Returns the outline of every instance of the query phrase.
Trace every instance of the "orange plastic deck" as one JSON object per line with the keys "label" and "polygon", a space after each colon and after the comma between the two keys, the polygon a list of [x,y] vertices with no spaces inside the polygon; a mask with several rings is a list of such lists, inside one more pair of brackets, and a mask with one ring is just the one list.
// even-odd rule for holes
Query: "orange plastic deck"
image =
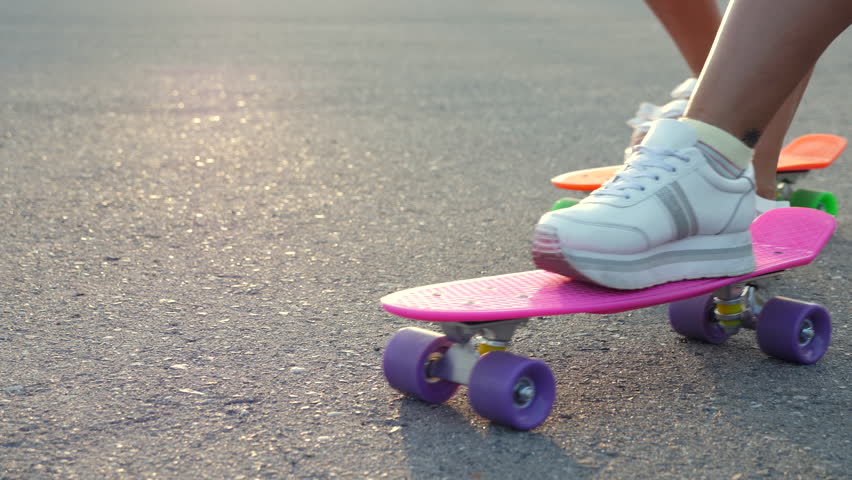
{"label": "orange plastic deck", "polygon": [[621,167],[621,165],[600,167],[582,170],[566,173],[551,179],[552,183],[559,188],[578,191],[591,191],[600,187],[603,183],[611,178]]}
{"label": "orange plastic deck", "polygon": [[778,171],[782,172],[821,169],[831,165],[841,154],[847,146],[847,140],[839,136],[827,134],[810,134],[797,138],[792,141],[782,150],[779,158]]}

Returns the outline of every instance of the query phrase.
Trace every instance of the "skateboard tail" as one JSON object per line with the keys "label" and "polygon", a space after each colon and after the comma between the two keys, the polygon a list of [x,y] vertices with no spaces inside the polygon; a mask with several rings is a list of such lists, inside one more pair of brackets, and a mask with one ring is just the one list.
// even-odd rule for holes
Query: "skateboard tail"
{"label": "skateboard tail", "polygon": [[825,168],[833,163],[843,152],[847,145],[847,141],[844,137],[828,134],[810,134],[796,138],[783,148],[780,154],[778,164],[778,172],[803,171]]}

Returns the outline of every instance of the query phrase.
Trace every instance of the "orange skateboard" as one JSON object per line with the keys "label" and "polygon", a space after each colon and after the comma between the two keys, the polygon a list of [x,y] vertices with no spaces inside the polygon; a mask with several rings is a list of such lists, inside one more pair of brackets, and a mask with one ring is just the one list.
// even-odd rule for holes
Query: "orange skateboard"
{"label": "orange skateboard", "polygon": [[[778,165],[778,199],[790,201],[791,206],[821,209],[836,216],[837,210],[837,200],[831,192],[819,192],[807,190],[794,190],[792,185],[807,174],[809,170],[826,168],[838,158],[847,146],[847,140],[839,136],[827,134],[809,134],[797,138],[785,146],[780,153]],[[553,178],[551,182],[557,187],[573,191],[588,192],[595,190],[612,177],[622,166],[617,165],[582,170],[566,173]],[[580,200],[573,198],[563,198],[555,203],[551,210],[555,210],[572,206]]]}

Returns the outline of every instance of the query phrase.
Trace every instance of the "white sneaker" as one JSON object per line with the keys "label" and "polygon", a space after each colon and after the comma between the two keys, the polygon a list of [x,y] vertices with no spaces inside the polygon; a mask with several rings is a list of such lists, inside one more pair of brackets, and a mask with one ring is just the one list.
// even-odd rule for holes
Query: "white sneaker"
{"label": "white sneaker", "polygon": [[743,168],[698,138],[695,125],[700,124],[702,128],[723,132],[714,127],[691,120],[681,121],[665,119],[656,121],[641,144],[637,146],[626,164],[614,177],[575,206],[545,214],[536,227],[533,249],[534,262],[540,268],[581,280],[619,289],[636,289],[684,279],[741,275],[755,269],[749,226],[755,215],[755,189],[749,149],[726,133],[727,151],[736,151]]}

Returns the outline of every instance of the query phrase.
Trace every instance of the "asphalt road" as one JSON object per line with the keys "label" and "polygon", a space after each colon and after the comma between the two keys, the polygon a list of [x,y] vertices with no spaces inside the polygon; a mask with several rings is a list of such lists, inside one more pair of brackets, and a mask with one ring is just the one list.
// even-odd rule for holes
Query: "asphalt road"
{"label": "asphalt road", "polygon": [[[386,385],[379,365],[384,346],[396,329],[416,323],[386,315],[377,301],[383,294],[422,284],[530,269],[529,246],[533,223],[560,194],[547,181],[562,171],[617,162],[630,132],[624,123],[640,100],[662,102],[688,72],[666,35],[640,1],[418,2],[389,0],[68,2],[0,1],[0,478],[350,478],[473,479],[852,478],[852,330],[849,325],[852,278],[852,164],[848,155],[828,170],[812,173],[806,184],[836,192],[842,201],[838,230],[818,261],[781,279],[777,293],[825,304],[835,317],[833,344],[821,363],[803,368],[773,360],[759,351],[749,331],[718,347],[682,340],[668,328],[664,306],[604,317],[581,315],[534,321],[515,338],[514,352],[548,361],[558,381],[557,404],[548,422],[526,434],[492,424],[474,415],[463,392],[441,407],[403,398]],[[852,111],[848,107],[852,46],[847,33],[824,55],[789,137],[820,131],[852,137]]]}

